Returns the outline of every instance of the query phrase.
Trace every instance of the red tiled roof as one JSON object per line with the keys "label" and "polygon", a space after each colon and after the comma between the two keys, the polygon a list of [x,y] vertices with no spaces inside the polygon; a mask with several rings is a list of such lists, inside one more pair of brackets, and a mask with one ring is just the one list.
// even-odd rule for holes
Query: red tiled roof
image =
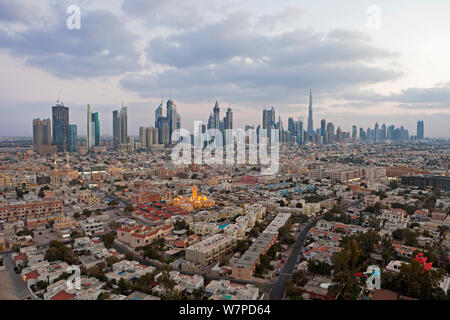
{"label": "red tiled roof", "polygon": [[37,272],[39,271],[33,271],[31,272],[30,272],[26,274],[25,273],[25,278],[26,280],[31,279],[36,279],[41,275]]}
{"label": "red tiled roof", "polygon": [[27,255],[25,254],[20,254],[14,257],[14,261],[16,262],[20,260],[25,260],[27,259]]}
{"label": "red tiled roof", "polygon": [[63,290],[62,290],[52,297],[51,300],[71,300],[77,295],[75,294],[70,294]]}

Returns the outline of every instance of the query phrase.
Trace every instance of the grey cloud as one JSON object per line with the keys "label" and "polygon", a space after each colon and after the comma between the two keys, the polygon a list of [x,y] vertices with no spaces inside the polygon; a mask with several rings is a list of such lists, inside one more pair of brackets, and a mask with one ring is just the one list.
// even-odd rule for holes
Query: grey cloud
{"label": "grey cloud", "polygon": [[217,14],[223,13],[224,9],[227,5],[224,5],[222,1],[212,0],[185,0],[181,1],[177,0],[124,0],[122,6],[122,10],[127,14],[141,19],[146,23],[148,27],[160,26],[164,26],[182,29],[195,27],[206,21],[209,15],[216,13]]}
{"label": "grey cloud", "polygon": [[342,30],[335,30],[326,34],[314,32],[310,30],[299,30],[272,36],[260,34],[255,31],[246,13],[236,13],[222,21],[191,30],[171,35],[165,38],[160,37],[151,41],[148,51],[152,61],[169,67],[165,71],[148,75],[130,75],[123,78],[120,83],[127,90],[138,92],[144,97],[158,96],[170,92],[176,92],[177,96],[184,99],[193,100],[203,97],[211,92],[217,96],[224,96],[233,101],[253,101],[282,102],[298,100],[300,89],[312,85],[316,92],[325,92],[331,94],[352,89],[356,91],[362,85],[376,83],[397,78],[402,74],[397,71],[368,66],[368,62],[393,57],[392,53],[374,47],[363,34]]}
{"label": "grey cloud", "polygon": [[39,7],[34,5],[33,1],[27,0],[2,0],[0,3],[0,21],[7,22],[23,23],[27,23],[36,18],[39,12]]}
{"label": "grey cloud", "polygon": [[364,91],[353,94],[342,95],[345,99],[373,102],[399,102],[398,107],[406,109],[425,109],[429,108],[438,109],[450,109],[450,83],[442,85],[438,85],[430,88],[422,88],[414,87],[405,89],[397,93],[392,93],[388,95],[384,95],[371,91]]}
{"label": "grey cloud", "polygon": [[53,24],[15,33],[0,31],[0,47],[9,50],[13,55],[25,57],[28,64],[45,70],[59,77],[69,78],[76,77],[93,77],[120,74],[129,71],[135,71],[141,68],[138,64],[139,54],[134,47],[134,41],[138,38],[125,29],[124,25],[120,19],[108,11],[82,11],[81,30],[71,30],[66,27],[66,20],[68,16],[65,12],[65,6],[52,7],[55,11]]}

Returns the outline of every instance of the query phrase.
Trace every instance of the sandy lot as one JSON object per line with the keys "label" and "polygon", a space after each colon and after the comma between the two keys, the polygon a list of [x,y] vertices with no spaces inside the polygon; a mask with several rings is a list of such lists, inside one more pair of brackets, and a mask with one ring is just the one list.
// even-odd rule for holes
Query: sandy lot
{"label": "sandy lot", "polygon": [[8,275],[8,271],[0,271],[0,300],[18,300],[14,293],[14,289]]}

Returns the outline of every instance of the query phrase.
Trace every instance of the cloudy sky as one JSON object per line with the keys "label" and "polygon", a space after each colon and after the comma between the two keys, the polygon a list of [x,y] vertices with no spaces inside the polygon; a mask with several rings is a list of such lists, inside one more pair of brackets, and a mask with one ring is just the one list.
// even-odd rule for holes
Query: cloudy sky
{"label": "cloudy sky", "polygon": [[[162,97],[175,100],[184,128],[192,129],[194,120],[206,120],[217,98],[222,108],[232,107],[236,126],[261,123],[263,108],[274,106],[286,127],[288,116],[307,118],[308,92],[312,86],[315,127],[322,117],[349,131],[352,126],[373,127],[375,122],[404,126],[415,135],[417,119],[424,119],[426,137],[450,137],[450,41],[448,41],[450,2],[446,0],[421,1],[417,0],[377,1],[353,0],[342,1],[320,0],[310,1],[210,0],[0,0],[0,111],[0,136],[31,136],[33,117],[51,117],[51,107],[60,95],[65,105],[70,107],[70,122],[78,125],[79,136],[85,134],[85,110],[88,103],[100,114],[103,135],[111,134],[112,111],[119,108],[123,101],[129,108],[129,134],[137,134],[139,126],[151,126],[154,122],[154,111]],[[67,20],[71,14],[65,11],[71,4],[81,8],[81,29],[68,29]]]}

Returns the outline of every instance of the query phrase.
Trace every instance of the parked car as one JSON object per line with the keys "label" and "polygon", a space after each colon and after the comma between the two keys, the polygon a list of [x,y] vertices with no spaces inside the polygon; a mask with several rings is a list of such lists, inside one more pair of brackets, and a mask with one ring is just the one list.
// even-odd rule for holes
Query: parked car
{"label": "parked car", "polygon": [[277,276],[280,275],[281,271],[281,269],[277,269],[276,274]]}

